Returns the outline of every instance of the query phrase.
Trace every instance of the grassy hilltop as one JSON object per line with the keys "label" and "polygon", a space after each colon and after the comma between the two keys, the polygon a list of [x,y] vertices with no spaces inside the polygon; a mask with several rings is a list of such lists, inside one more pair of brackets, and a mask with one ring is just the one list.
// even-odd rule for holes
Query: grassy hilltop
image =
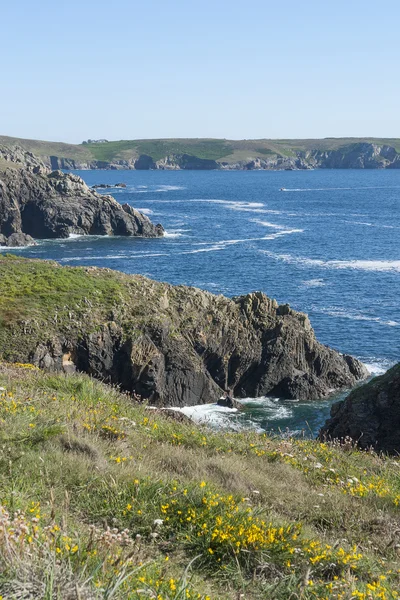
{"label": "grassy hilltop", "polygon": [[0,594],[3,599],[141,599],[174,600],[299,599],[386,600],[398,598],[400,588],[398,510],[400,499],[399,460],[360,452],[349,445],[345,448],[312,441],[272,438],[254,433],[223,433],[179,421],[135,403],[128,397],[84,375],[48,375],[29,365],[0,363]]}
{"label": "grassy hilltop", "polygon": [[200,138],[125,140],[76,145],[63,143],[24,139],[0,136],[0,145],[10,146],[17,145],[44,159],[52,156],[74,161],[82,164],[100,160],[109,163],[124,160],[128,161],[136,159],[141,155],[150,156],[155,162],[167,156],[187,154],[202,159],[212,160],[232,164],[245,160],[260,158],[276,157],[291,158],[298,152],[317,151],[332,151],[340,149],[352,150],[357,144],[368,143],[391,146],[400,154],[400,138],[334,138],[295,140],[285,139],[272,140],[268,139],[249,140],[205,139]]}

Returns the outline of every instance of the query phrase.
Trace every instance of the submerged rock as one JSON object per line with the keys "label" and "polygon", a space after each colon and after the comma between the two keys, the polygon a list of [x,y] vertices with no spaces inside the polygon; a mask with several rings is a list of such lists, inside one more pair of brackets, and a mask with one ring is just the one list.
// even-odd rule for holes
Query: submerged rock
{"label": "submerged rock", "polygon": [[[232,299],[184,286],[175,286],[150,280],[139,275],[131,276],[107,269],[62,267],[50,262],[0,258],[0,297],[8,298],[6,304],[0,304],[0,354],[16,362],[31,362],[40,367],[52,370],[62,370],[64,364],[120,386],[123,390],[137,394],[156,406],[178,406],[215,403],[228,388],[236,399],[268,395],[309,400],[321,398],[336,388],[351,387],[360,379],[367,376],[367,371],[359,361],[342,355],[317,341],[307,316],[277,302],[258,292]],[[29,273],[29,281],[34,289],[41,289],[41,280],[52,280],[52,292],[35,297],[35,312],[23,315],[13,304],[25,290],[18,291],[19,281],[26,281],[25,272]],[[9,299],[9,289],[1,283],[11,276],[15,282]]]}
{"label": "submerged rock", "polygon": [[31,169],[8,169],[0,175],[0,234],[5,239],[4,246],[27,245],[34,243],[32,238],[42,239],[51,238],[67,238],[71,234],[112,235],[154,237],[163,236],[163,229],[161,225],[154,225],[149,218],[128,205],[121,206],[112,196],[101,195],[88,187],[80,177],[58,171],[50,172],[38,164]]}
{"label": "submerged rock", "polygon": [[370,382],[355,389],[348,395],[346,399],[333,405],[331,409],[331,417],[325,424],[318,435],[321,440],[334,439],[343,440],[350,437],[360,448],[366,449],[371,448],[376,450],[396,454],[400,454],[400,364],[397,364],[383,375],[373,378]]}

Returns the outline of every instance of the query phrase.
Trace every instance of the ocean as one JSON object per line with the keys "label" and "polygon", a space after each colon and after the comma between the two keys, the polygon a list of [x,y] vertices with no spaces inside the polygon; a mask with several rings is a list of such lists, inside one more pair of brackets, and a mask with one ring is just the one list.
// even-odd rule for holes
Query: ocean
{"label": "ocean", "polygon": [[[166,228],[166,235],[163,239],[108,238],[93,236],[72,237],[67,240],[41,241],[38,246],[11,251],[22,256],[56,260],[64,265],[76,266],[91,265],[142,274],[153,279],[199,287],[214,293],[235,296],[258,290],[309,315],[318,340],[344,353],[351,353],[367,364],[372,373],[380,374],[400,359],[400,170],[245,171],[76,171],[88,185],[123,182],[127,187],[104,190],[122,203],[127,202]],[[333,394],[330,398],[312,402],[283,401],[278,399],[246,399],[244,412],[240,413],[208,406],[184,409],[196,419],[205,419],[216,427],[226,426],[234,429],[251,428],[314,435],[328,416],[331,403],[344,395]]]}

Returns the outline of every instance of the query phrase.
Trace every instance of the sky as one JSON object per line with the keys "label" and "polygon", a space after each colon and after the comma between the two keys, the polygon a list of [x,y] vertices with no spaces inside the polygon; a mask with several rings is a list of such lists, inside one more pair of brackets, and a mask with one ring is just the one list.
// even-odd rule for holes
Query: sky
{"label": "sky", "polygon": [[220,0],[195,2],[175,0],[106,0],[71,0],[61,3],[45,0],[16,0],[3,4],[1,14],[0,135],[78,143],[89,138],[124,139],[185,137],[206,137],[236,139],[269,138],[375,137],[400,137],[399,99],[400,95],[400,46],[398,42],[400,2],[392,0],[380,4],[374,0],[320,1]]}

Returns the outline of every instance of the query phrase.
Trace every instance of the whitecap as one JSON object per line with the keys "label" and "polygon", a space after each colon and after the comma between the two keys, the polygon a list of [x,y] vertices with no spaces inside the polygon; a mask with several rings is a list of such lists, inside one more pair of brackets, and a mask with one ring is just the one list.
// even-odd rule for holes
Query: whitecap
{"label": "whitecap", "polygon": [[173,238],[184,237],[183,234],[190,231],[191,230],[179,229],[172,229],[168,231],[166,229],[164,232],[164,237],[169,238]]}
{"label": "whitecap", "polygon": [[400,186],[365,186],[363,187],[336,187],[314,188],[281,188],[280,191],[285,192],[303,192],[324,191],[348,190],[358,190],[381,189],[398,189]]}
{"label": "whitecap", "polygon": [[382,272],[400,272],[400,260],[331,260],[313,259],[302,257],[298,257],[288,254],[278,254],[265,250],[260,250],[260,252],[265,254],[271,258],[291,264],[298,264],[304,266],[318,267],[330,269],[351,269]]}
{"label": "whitecap", "polygon": [[398,226],[375,223],[360,221],[351,221],[345,220],[342,222],[349,224],[366,226],[379,228],[392,229],[399,229],[400,227]]}
{"label": "whitecap", "polygon": [[308,287],[321,287],[326,285],[323,279],[313,279],[309,280],[306,280],[301,282],[303,286]]}
{"label": "whitecap", "polygon": [[265,227],[272,228],[280,230],[288,229],[283,225],[276,224],[268,221],[264,221],[257,219],[250,219],[250,222],[253,222]]}
{"label": "whitecap", "polygon": [[161,184],[163,185],[158,185],[154,190],[154,192],[165,192],[172,191],[185,190],[186,188],[185,186],[169,185],[165,185]]}
{"label": "whitecap", "polygon": [[317,307],[313,306],[312,308],[314,312],[325,314],[335,317],[343,318],[355,321],[364,321],[375,322],[381,325],[394,326],[398,326],[400,325],[397,321],[389,320],[385,320],[380,317],[366,314],[354,311],[341,307]]}
{"label": "whitecap", "polygon": [[154,213],[154,211],[148,208],[136,208],[136,210],[143,214],[148,215],[153,215]]}

